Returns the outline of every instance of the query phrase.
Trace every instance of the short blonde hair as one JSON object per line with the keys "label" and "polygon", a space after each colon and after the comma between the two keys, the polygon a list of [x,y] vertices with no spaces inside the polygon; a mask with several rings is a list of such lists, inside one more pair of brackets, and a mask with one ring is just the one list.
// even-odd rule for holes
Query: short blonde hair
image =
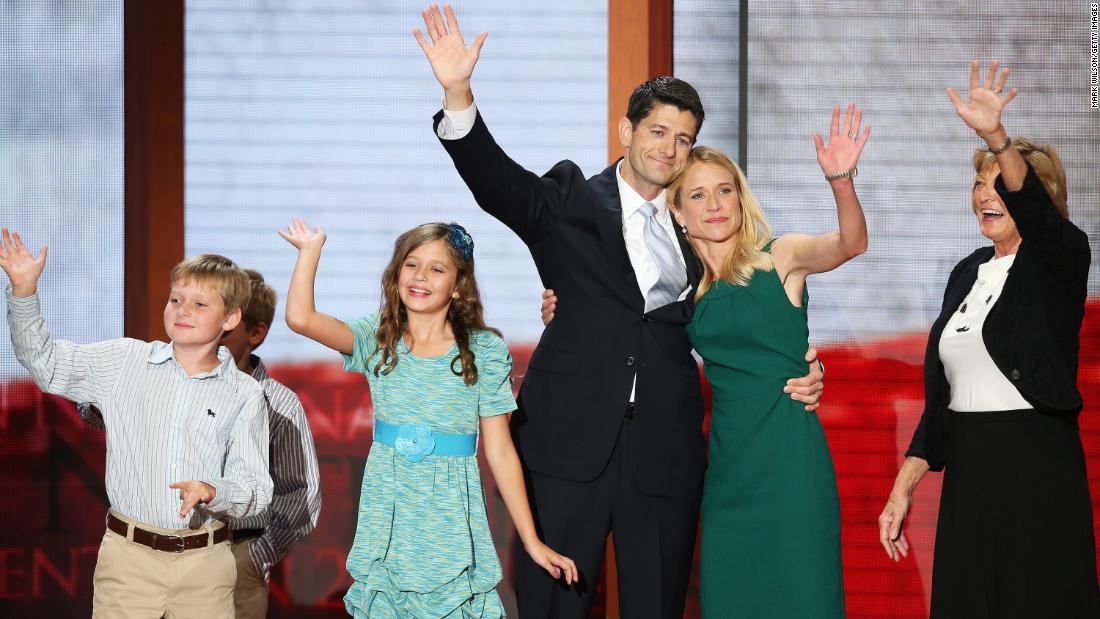
{"label": "short blonde hair", "polygon": [[241,268],[228,258],[215,254],[201,254],[187,258],[175,266],[171,272],[171,283],[184,282],[193,282],[210,287],[219,293],[228,312],[245,307],[249,300],[250,294],[249,276]]}
{"label": "short blonde hair", "polygon": [[[1020,154],[1033,168],[1059,214],[1068,220],[1068,198],[1065,171],[1060,158],[1054,147],[1048,144],[1038,144],[1027,138],[1017,137],[1012,139],[1012,143]],[[974,153],[973,164],[975,171],[979,173],[986,171],[996,163],[996,156],[986,148],[980,148]]]}
{"label": "short blonde hair", "polygon": [[716,164],[728,170],[733,176],[741,211],[741,223],[736,246],[725,259],[717,276],[711,273],[708,265],[703,260],[703,274],[694,298],[699,299],[708,291],[714,279],[719,278],[736,285],[747,285],[756,271],[770,271],[773,267],[771,256],[762,249],[771,239],[770,227],[741,169],[732,159],[720,150],[706,146],[699,146],[692,149],[684,169],[667,189],[669,202],[677,212],[682,206],[681,193],[688,170],[695,164]]}
{"label": "short blonde hair", "polygon": [[262,323],[270,326],[273,322],[277,299],[276,290],[270,285],[266,283],[262,274],[253,269],[243,269],[249,278],[250,288],[250,296],[248,302],[242,307],[242,320],[246,326],[250,328]]}

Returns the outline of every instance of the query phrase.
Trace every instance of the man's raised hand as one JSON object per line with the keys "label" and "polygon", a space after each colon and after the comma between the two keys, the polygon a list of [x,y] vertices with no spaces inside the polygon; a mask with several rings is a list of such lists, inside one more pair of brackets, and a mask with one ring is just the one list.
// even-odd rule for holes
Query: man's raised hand
{"label": "man's raised hand", "polygon": [[470,46],[466,45],[453,10],[449,4],[444,6],[445,17],[434,3],[422,13],[430,44],[419,28],[413,28],[413,34],[429,61],[435,76],[445,91],[445,105],[448,110],[464,110],[473,102],[470,87],[470,79],[484,42],[489,33],[480,32]]}
{"label": "man's raised hand", "polygon": [[44,268],[47,254],[47,249],[44,245],[40,250],[37,258],[29,251],[18,234],[11,232],[5,226],[0,237],[0,266],[8,276],[12,286],[13,294],[18,297],[30,296],[37,291],[37,281]]}

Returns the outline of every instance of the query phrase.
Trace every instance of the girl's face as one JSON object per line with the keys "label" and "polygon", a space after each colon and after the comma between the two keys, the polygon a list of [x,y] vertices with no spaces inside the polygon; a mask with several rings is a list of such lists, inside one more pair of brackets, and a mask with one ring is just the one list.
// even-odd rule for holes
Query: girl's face
{"label": "girl's face", "polygon": [[398,290],[401,301],[409,313],[432,314],[446,311],[452,299],[459,298],[456,285],[458,269],[452,258],[445,239],[438,239],[419,246],[410,252],[403,262],[398,272]]}

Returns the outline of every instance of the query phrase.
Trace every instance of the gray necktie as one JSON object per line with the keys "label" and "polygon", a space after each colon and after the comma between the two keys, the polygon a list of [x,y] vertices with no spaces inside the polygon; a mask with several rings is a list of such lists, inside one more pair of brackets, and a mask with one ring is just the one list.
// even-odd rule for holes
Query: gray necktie
{"label": "gray necktie", "polygon": [[658,209],[650,202],[645,202],[638,210],[645,218],[643,237],[646,245],[658,266],[659,278],[646,295],[645,313],[677,300],[687,284],[685,268],[679,259],[667,232],[656,220],[655,215]]}

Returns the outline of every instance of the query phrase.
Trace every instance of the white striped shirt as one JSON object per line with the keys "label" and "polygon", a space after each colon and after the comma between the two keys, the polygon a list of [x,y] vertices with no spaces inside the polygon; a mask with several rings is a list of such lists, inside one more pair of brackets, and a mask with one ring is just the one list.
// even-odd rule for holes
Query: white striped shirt
{"label": "white striped shirt", "polygon": [[[218,348],[219,366],[212,371],[189,376],[174,359],[172,345],[161,342],[145,342],[127,338],[82,345],[52,338],[41,316],[37,295],[14,297],[9,286],[6,293],[9,325],[16,357],[43,391],[79,402],[91,402],[101,411],[106,429],[106,491],[112,508],[138,521],[165,528],[199,528],[215,518],[241,517],[262,511],[271,502],[272,484],[268,471],[268,425],[263,390],[255,381],[237,369],[227,347]],[[201,480],[217,489],[214,500],[193,510],[186,522],[179,518],[179,491],[168,487],[171,482]]]}
{"label": "white striped shirt", "polygon": [[231,529],[264,529],[264,533],[249,546],[251,558],[259,574],[264,574],[287,555],[292,544],[309,534],[316,526],[321,507],[319,467],[310,427],[301,401],[292,390],[270,377],[261,359],[253,354],[251,359],[254,369],[251,375],[262,387],[267,399],[270,433],[270,470],[274,485],[274,495],[268,509],[261,513],[229,522]]}

